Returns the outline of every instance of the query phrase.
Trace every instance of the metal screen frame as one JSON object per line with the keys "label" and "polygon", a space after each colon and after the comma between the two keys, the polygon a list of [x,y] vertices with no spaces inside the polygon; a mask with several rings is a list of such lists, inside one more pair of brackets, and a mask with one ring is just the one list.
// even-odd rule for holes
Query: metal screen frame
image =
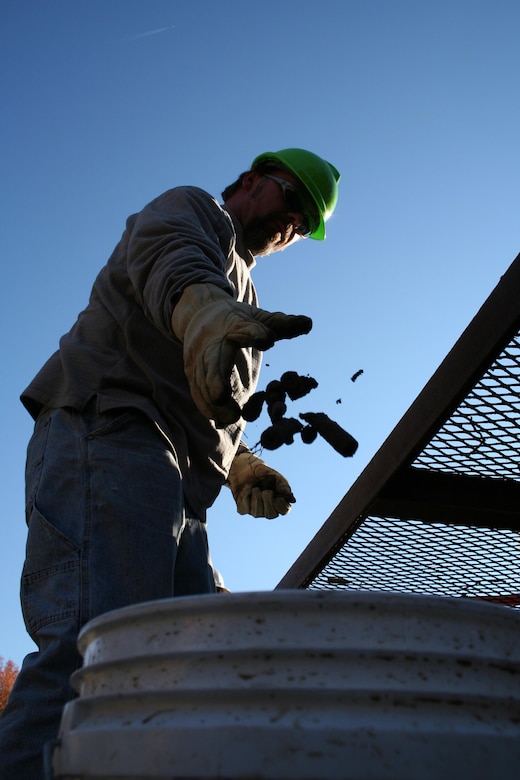
{"label": "metal screen frame", "polygon": [[[520,253],[422,391],[307,547],[278,584],[276,588],[355,588],[420,592],[477,597],[517,606],[520,600]],[[387,546],[370,562],[371,555],[384,538]],[[394,539],[393,559],[390,538]]]}

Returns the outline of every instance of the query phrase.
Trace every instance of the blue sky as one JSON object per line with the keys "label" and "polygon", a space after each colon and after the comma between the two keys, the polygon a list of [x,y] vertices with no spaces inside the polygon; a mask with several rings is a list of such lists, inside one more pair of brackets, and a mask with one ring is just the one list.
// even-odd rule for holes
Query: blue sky
{"label": "blue sky", "polygon": [[[175,185],[195,184],[217,196],[261,152],[299,145],[328,158],[342,173],[339,202],[324,243],[309,240],[257,263],[255,279],[263,308],[310,315],[315,323],[310,335],[277,345],[267,354],[259,388],[289,369],[316,377],[318,389],[289,407],[289,412],[324,411],[360,441],[356,456],[345,460],[321,439],[308,446],[299,441],[263,456],[290,480],[298,501],[289,516],[272,521],[239,516],[226,489],[209,512],[209,532],[214,562],[232,591],[268,590],[274,587],[379,448],[520,250],[519,230],[520,162],[520,4],[515,0],[326,0],[322,1],[172,0],[19,0],[4,7],[2,31],[2,300],[0,309],[3,364],[1,465],[3,518],[0,554],[1,631],[0,655],[19,663],[34,646],[25,633],[18,603],[18,585],[26,537],[23,486],[25,452],[33,423],[17,399],[87,301],[92,282],[122,233],[125,219],[159,193]],[[247,442],[254,446],[268,422],[265,415],[247,428]],[[364,372],[354,384],[349,378],[361,368]]]}

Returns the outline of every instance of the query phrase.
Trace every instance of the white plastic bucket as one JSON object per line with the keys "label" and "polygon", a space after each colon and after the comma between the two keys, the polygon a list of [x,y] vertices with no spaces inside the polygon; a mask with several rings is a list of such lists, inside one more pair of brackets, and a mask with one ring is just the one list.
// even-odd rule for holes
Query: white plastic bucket
{"label": "white plastic bucket", "polygon": [[54,778],[138,780],[213,778],[325,780],[517,780],[520,772],[520,613],[509,608],[462,599],[370,592],[274,591],[270,592],[189,597],[142,604],[103,615],[86,626],[79,637],[85,665],[72,679],[80,697],[66,706],[53,759]]}

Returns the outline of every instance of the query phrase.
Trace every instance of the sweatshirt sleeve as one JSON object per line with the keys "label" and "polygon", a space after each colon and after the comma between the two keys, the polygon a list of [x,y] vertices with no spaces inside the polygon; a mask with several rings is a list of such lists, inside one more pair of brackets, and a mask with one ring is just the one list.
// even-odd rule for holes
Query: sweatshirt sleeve
{"label": "sweatshirt sleeve", "polygon": [[233,288],[226,274],[227,261],[236,239],[232,222],[229,216],[208,193],[193,187],[178,187],[167,192],[155,199],[138,214],[130,218],[127,224],[127,272],[137,300],[146,315],[160,331],[171,338],[171,317],[174,306],[185,287],[195,283],[208,283],[215,284],[233,295]]}

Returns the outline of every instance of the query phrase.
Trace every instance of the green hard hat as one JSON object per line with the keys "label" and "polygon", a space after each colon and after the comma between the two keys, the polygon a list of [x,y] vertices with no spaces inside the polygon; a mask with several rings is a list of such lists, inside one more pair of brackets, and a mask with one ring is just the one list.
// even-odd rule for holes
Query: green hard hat
{"label": "green hard hat", "polygon": [[285,168],[295,175],[302,183],[311,197],[314,207],[315,214],[305,215],[313,219],[310,237],[317,240],[324,240],[326,234],[325,223],[332,214],[336,205],[338,196],[338,183],[341,175],[333,165],[312,152],[297,148],[290,148],[274,152],[267,152],[256,157],[252,164],[253,169],[263,163],[271,163],[275,166]]}

